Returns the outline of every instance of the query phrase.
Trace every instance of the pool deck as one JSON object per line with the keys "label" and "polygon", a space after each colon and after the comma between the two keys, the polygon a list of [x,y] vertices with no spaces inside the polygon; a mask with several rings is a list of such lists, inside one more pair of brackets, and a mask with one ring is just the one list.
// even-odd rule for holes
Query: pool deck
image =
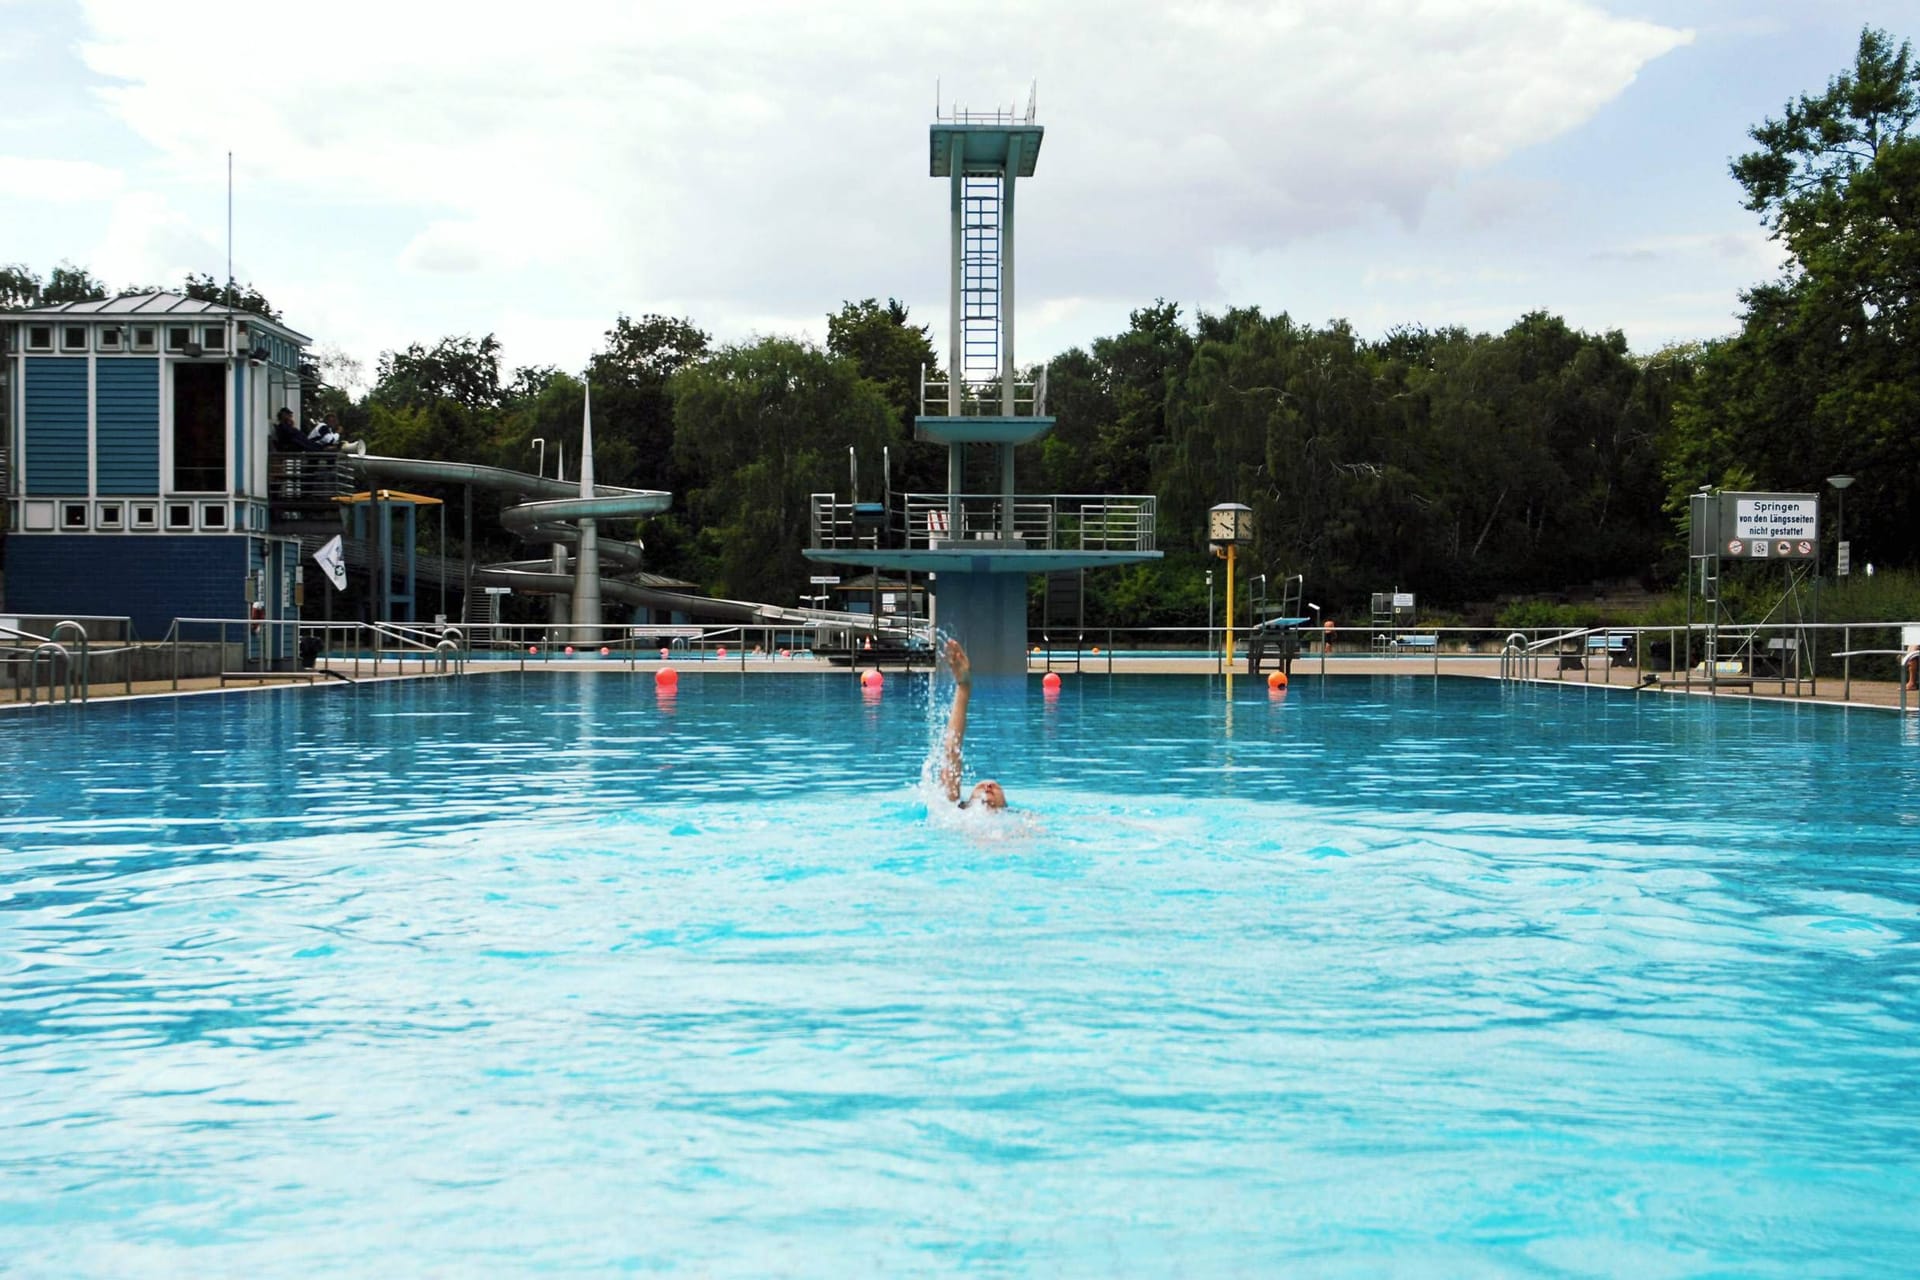
{"label": "pool deck", "polygon": [[[1697,673],[1689,686],[1684,673],[1657,672],[1657,682],[1640,692],[1753,701],[1774,701],[1895,709],[1901,705],[1900,687],[1891,681],[1844,680],[1838,672],[1798,683],[1760,675],[1749,684],[1724,684],[1711,691]],[[850,669],[806,658],[730,655],[727,659],[567,660],[553,662],[475,659],[468,664],[469,673],[525,672],[529,674],[599,671],[629,672],[647,678],[666,665],[688,677],[734,674],[804,674],[851,679]],[[136,698],[342,687],[347,683],[454,678],[415,666],[397,671],[389,660],[376,677],[366,661],[325,664],[348,680],[285,676],[247,680],[205,678],[133,683],[131,695],[123,683],[95,684],[88,695],[93,702]],[[1376,676],[1499,679],[1499,659],[1494,655],[1387,656],[1335,654],[1323,661],[1318,655],[1294,660],[1291,681],[1298,685],[1324,677]],[[1219,665],[1214,657],[1136,658],[1099,655],[1082,660],[1078,671],[1055,667],[1065,680],[1112,674],[1211,675]],[[1595,657],[1582,668],[1558,671],[1548,656],[1539,661],[1537,685],[1571,689],[1608,688],[1625,693],[1641,686],[1648,672]],[[34,704],[10,699],[11,690],[0,694],[0,713],[29,710]],[[1243,659],[1236,672],[1236,681],[1263,689],[1268,673],[1248,677]],[[890,668],[884,674],[889,682],[926,673],[923,667],[910,673]],[[1920,692],[1909,692],[1907,706],[1920,713]],[[1037,680],[1046,670],[1037,661],[1029,672]]]}

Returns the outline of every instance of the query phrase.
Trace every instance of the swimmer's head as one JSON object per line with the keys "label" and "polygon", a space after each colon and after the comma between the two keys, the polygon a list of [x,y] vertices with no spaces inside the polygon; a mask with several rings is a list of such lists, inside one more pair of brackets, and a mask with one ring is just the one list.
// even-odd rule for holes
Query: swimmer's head
{"label": "swimmer's head", "polygon": [[977,802],[990,810],[1004,810],[1007,806],[1007,800],[1003,790],[996,780],[983,780],[973,787],[967,799],[961,803],[961,807],[965,808]]}

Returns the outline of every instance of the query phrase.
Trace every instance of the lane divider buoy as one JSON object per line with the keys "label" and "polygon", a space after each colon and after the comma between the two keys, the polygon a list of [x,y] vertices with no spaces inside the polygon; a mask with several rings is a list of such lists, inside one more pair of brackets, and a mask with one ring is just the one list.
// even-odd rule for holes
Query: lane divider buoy
{"label": "lane divider buoy", "polygon": [[677,673],[672,667],[665,667],[657,670],[654,677],[657,686],[664,687],[676,686],[679,678]]}
{"label": "lane divider buoy", "polygon": [[1283,691],[1288,687],[1288,678],[1283,672],[1275,671],[1269,674],[1267,683],[1270,690]]}
{"label": "lane divider buoy", "polygon": [[884,679],[881,672],[876,669],[868,669],[860,676],[860,682],[863,688],[878,688],[883,685]]}
{"label": "lane divider buoy", "polygon": [[1044,689],[1053,690],[1058,690],[1061,686],[1061,677],[1056,673],[1049,672],[1043,678],[1042,684]]}

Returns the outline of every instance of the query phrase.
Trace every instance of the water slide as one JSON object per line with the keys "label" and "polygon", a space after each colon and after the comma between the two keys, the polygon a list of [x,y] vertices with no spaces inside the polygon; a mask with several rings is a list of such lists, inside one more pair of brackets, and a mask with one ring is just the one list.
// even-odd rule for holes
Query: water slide
{"label": "water slide", "polygon": [[551,559],[522,560],[472,566],[472,584],[502,586],[528,594],[580,596],[583,586],[581,569],[593,568],[598,597],[717,622],[758,625],[871,627],[872,619],[867,614],[794,608],[703,596],[603,575],[598,570],[627,574],[640,568],[642,545],[598,536],[600,520],[640,519],[666,511],[672,498],[669,492],[588,483],[592,496],[581,496],[582,483],[477,464],[380,456],[344,455],[369,484],[401,488],[422,483],[465,485],[518,496],[522,500],[502,511],[502,526],[527,543],[574,547],[574,572],[557,572]]}

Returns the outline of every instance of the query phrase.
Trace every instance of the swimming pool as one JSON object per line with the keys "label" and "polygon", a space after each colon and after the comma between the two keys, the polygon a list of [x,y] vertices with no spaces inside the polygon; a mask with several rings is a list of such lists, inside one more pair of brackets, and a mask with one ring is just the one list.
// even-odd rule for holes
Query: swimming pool
{"label": "swimming pool", "polygon": [[644,675],[553,672],[47,710],[0,719],[0,1250],[22,1274],[582,1273],[661,1269],[728,1274],[1055,1273],[1804,1274],[1910,1270],[1919,1257],[1920,746],[1908,721],[1883,713],[1390,677],[1302,681],[1280,699],[1241,684],[1229,727],[1216,684],[1199,677],[1081,677],[1051,700],[1030,683],[976,697],[972,754],[1020,809],[1008,819],[925,806],[912,783],[935,714],[905,679],[872,698],[846,680],[689,672],[669,699]]}

